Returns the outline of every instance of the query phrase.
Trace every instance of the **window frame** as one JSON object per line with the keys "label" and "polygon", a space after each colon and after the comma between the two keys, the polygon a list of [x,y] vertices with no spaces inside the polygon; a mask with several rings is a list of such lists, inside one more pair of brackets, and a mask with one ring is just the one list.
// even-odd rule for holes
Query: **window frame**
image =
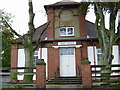
{"label": "window frame", "polygon": [[65,55],[66,56],[67,55],[72,56],[70,55],[75,55],[74,48],[60,48],[60,55]]}
{"label": "window frame", "polygon": [[[35,51],[34,53],[34,62],[33,62],[36,67],[36,61],[37,59],[38,61],[39,57],[39,51]],[[35,58],[35,57],[38,57],[36,60]]]}
{"label": "window frame", "polygon": [[[59,30],[59,36],[74,36],[74,27],[70,26],[72,27],[61,27]],[[65,32],[66,34],[65,35],[61,35],[61,29],[64,28],[65,28]],[[68,28],[72,28],[72,34],[69,34],[68,30],[70,29]]]}
{"label": "window frame", "polygon": [[[97,64],[100,65],[100,61],[102,57],[102,51],[99,47],[97,50]],[[101,57],[98,57],[99,54]],[[98,61],[98,59],[99,59],[99,60]]]}

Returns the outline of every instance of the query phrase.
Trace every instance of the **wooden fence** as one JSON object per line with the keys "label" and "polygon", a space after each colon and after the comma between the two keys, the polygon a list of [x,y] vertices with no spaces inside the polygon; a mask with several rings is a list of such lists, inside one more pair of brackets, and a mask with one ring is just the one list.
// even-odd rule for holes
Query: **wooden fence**
{"label": "wooden fence", "polygon": [[[91,65],[91,69],[92,79],[92,85],[95,86],[104,85],[104,81],[103,83],[102,78],[106,78],[108,76],[102,76],[101,73],[101,69],[107,66],[105,65]],[[118,65],[111,65],[111,68],[110,81],[109,81],[111,84],[115,84],[120,81],[120,64],[116,64]]]}
{"label": "wooden fence", "polygon": [[[14,83],[10,82],[10,75],[14,74],[10,71],[13,70],[23,70],[24,71],[26,69],[36,69],[36,67],[3,67],[5,68],[0,68],[0,72],[1,70],[0,75],[1,77],[2,75],[2,80],[3,78],[2,83],[3,86],[6,86],[11,85],[9,86],[19,85],[24,86],[25,85],[26,86],[35,85],[35,83],[28,83],[30,84],[20,82],[18,79],[16,83]],[[23,72],[17,72],[17,76],[20,75],[34,75],[37,73],[35,72],[31,73]],[[4,81],[4,79],[5,79],[5,80]]]}
{"label": "wooden fence", "polygon": [[[103,83],[102,79],[103,77],[101,74],[101,68],[107,67],[104,65],[91,65],[92,82],[92,85],[94,86],[98,85],[97,86],[104,84]],[[0,68],[0,72],[1,70],[0,75],[1,76],[6,78],[3,79],[8,79],[5,77],[9,77],[10,79],[10,75],[14,73],[9,72],[13,70],[19,71],[18,70],[33,69],[37,70],[35,69],[37,69],[36,67],[10,67],[12,68],[6,67],[8,68]],[[110,82],[114,84],[115,82],[115,84],[120,81],[120,64],[118,65],[111,65],[111,70],[112,72],[110,76]],[[25,83],[18,81],[16,82],[18,83],[11,83],[10,80],[5,80],[9,82],[4,82],[2,83],[3,87],[5,85],[18,85],[19,87],[22,86],[28,86],[28,87],[32,85],[32,87],[36,87],[36,82],[32,83],[27,84],[29,83]],[[38,79],[37,78],[36,81],[38,80],[39,83],[39,80],[41,80],[39,76],[40,76],[40,74],[41,72],[41,75],[42,75],[44,75],[43,78],[44,77],[46,77],[45,74],[42,74],[42,72],[45,72],[43,71],[39,71],[37,72],[37,71],[32,73],[18,72],[17,71],[17,75],[38,75]],[[45,87],[46,84],[44,84],[45,82],[45,80],[43,84],[44,85],[40,85],[43,87]],[[38,69],[38,70],[42,70],[43,69],[39,68]],[[41,67],[41,66],[38,65],[38,67]],[[3,71],[7,71],[8,72],[3,72]],[[40,87],[40,86],[39,84],[38,87]],[[46,69],[44,68],[43,68],[44,70]],[[42,79],[42,77],[43,76],[41,76],[41,77]],[[46,80],[45,78],[43,79]],[[105,75],[104,77],[106,77]]]}
{"label": "wooden fence", "polygon": [[[29,86],[36,88],[37,87],[38,88],[43,86],[37,85],[37,82],[41,82],[39,81],[40,79],[41,78],[37,75],[44,75],[41,73],[44,73],[44,71],[42,72],[37,72],[36,70],[38,69],[41,69],[42,66],[38,65],[35,66],[37,67],[10,67],[0,68],[0,76],[2,76],[2,80],[3,79],[1,84],[3,88],[4,87],[8,86],[11,87],[9,86],[15,87],[19,87],[17,88],[22,87],[31,87]],[[14,75],[13,71],[14,72],[16,73],[15,76],[16,74],[18,78],[18,75],[34,75],[38,76],[36,80],[33,81],[33,83],[24,83],[23,80],[19,80],[17,79],[15,83],[13,82],[11,82],[10,77],[12,75]],[[33,69],[35,71],[36,71],[36,72],[31,73],[25,72],[23,71],[26,69]],[[19,73],[19,70],[22,70],[23,72],[20,71]],[[46,86],[45,84],[44,87]]]}

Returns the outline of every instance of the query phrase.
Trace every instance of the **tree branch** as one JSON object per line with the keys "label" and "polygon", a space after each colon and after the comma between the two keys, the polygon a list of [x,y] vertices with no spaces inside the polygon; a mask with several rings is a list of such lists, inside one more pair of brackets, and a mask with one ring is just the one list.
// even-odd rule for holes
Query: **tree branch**
{"label": "tree branch", "polygon": [[107,31],[105,27],[104,16],[102,9],[102,7],[100,3],[95,3],[96,8],[99,15],[100,20],[100,24],[102,36],[104,41],[108,40]]}
{"label": "tree branch", "polygon": [[33,50],[35,51],[39,46],[39,42],[41,38],[48,26],[50,22],[48,22],[46,26],[43,30],[39,36],[38,40],[36,41],[36,45]]}
{"label": "tree branch", "polygon": [[33,37],[34,33],[35,33],[34,22],[34,17],[35,15],[33,11],[33,5],[31,0],[29,0],[29,24],[28,22],[30,36]]}
{"label": "tree branch", "polygon": [[99,19],[100,21],[99,17],[100,18],[96,8],[96,5],[95,8],[95,13],[96,17],[95,24],[95,30],[99,40],[99,44],[100,44],[102,50],[103,42],[103,41],[100,28],[99,23]]}
{"label": "tree branch", "polygon": [[116,37],[113,43],[115,43],[120,37],[120,21],[117,28],[117,32],[115,36],[116,36]]}
{"label": "tree branch", "polygon": [[3,17],[2,18],[7,26],[8,26],[13,33],[20,38],[23,37],[15,31],[8,23]]}

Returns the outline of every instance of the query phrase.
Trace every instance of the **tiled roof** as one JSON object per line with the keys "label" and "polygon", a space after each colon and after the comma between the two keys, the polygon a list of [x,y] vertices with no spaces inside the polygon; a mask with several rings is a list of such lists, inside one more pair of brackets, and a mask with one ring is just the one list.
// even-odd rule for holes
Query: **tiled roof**
{"label": "tiled roof", "polygon": [[47,6],[52,6],[65,5],[69,5],[80,4],[77,2],[59,2],[55,3]]}
{"label": "tiled roof", "polygon": [[87,36],[90,38],[97,38],[97,33],[96,35],[94,23],[90,22],[86,20],[87,33]]}
{"label": "tiled roof", "polygon": [[[39,35],[41,35],[41,33],[43,32],[43,30],[45,30],[44,33],[42,34],[42,36],[40,40],[45,40],[46,37],[47,28],[49,24],[49,22],[48,22],[36,28],[36,30],[34,36],[33,36],[33,41],[38,41],[39,38],[38,37],[39,37]],[[22,40],[20,38],[17,38],[15,41],[17,41],[17,42],[22,42]],[[27,35],[25,34],[25,35]],[[46,29],[46,30],[45,29]]]}
{"label": "tiled roof", "polygon": [[[47,36],[47,31],[48,29],[47,28],[49,23],[46,23],[42,25],[37,28],[36,27],[36,31],[33,37],[33,41],[37,41],[39,36],[40,34],[41,36],[41,34],[44,29],[46,29],[41,38],[41,41],[44,41]],[[87,32],[87,36],[90,38],[97,38],[97,36],[95,32],[94,25],[95,24],[86,20]],[[15,39],[20,42],[22,41],[20,39]]]}
{"label": "tiled roof", "polygon": [[[90,38],[97,38],[97,36],[95,32],[94,23],[91,22],[86,20],[86,25],[87,29],[86,33],[87,31],[87,36]],[[37,28],[37,29],[34,36],[34,38],[35,42],[38,38],[37,39],[38,35],[40,35],[42,31],[46,26],[47,23],[45,23],[45,24]],[[44,33],[41,39],[42,40],[46,40],[44,39],[48,36],[46,35],[47,33],[48,28]]]}
{"label": "tiled roof", "polygon": [[45,7],[45,9],[49,7],[55,7],[68,6],[73,6],[71,7],[76,6],[77,8],[80,4],[81,3],[70,1],[72,2],[64,2],[63,1],[59,2],[52,4],[43,6]]}
{"label": "tiled roof", "polygon": [[43,31],[44,30],[46,31],[44,32],[41,38],[41,40],[45,40],[46,36],[47,30],[44,29],[48,29],[47,28],[49,23],[46,23],[42,25],[37,28],[36,27],[36,31],[33,37],[33,41],[36,41],[40,38],[38,38],[41,34]]}

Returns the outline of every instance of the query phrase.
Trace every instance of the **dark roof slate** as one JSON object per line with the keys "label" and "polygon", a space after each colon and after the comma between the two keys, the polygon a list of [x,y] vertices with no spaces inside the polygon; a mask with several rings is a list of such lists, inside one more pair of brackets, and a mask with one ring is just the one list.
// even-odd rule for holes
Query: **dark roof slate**
{"label": "dark roof slate", "polygon": [[44,30],[45,30],[41,38],[41,40],[45,40],[46,36],[47,38],[46,32],[47,34],[47,30],[44,29],[47,29],[49,23],[46,23],[42,25],[37,28],[36,27],[36,31],[33,37],[33,41],[37,41],[39,38],[39,37],[43,31]]}
{"label": "dark roof slate", "polygon": [[97,33],[96,35],[94,23],[91,22],[86,20],[87,33],[87,36],[90,38],[97,38]]}
{"label": "dark roof slate", "polygon": [[52,6],[65,5],[69,5],[80,4],[77,2],[59,2],[52,4],[46,6]]}
{"label": "dark roof slate", "polygon": [[[86,20],[86,24],[87,30],[86,31],[88,38],[97,38],[97,35],[95,31],[94,23],[91,22]],[[38,35],[41,34],[41,33],[44,27],[45,29],[46,25],[47,24],[45,24],[41,26],[37,28],[37,29],[34,36],[34,40],[37,40]],[[48,36],[46,35],[47,33],[48,28],[44,33],[41,39],[42,40],[46,40],[44,39]]]}
{"label": "dark roof slate", "polygon": [[[40,40],[45,40],[47,34],[46,33],[47,33],[47,28],[49,24],[49,22],[48,22],[36,28],[36,30],[33,36],[33,41],[38,41],[39,37],[43,31],[43,30],[45,30],[44,33],[42,35],[41,39]],[[22,42],[22,40],[20,38],[15,39],[15,41],[17,41],[17,42]],[[24,36],[28,33],[26,33]],[[45,29],[46,29],[46,30]]]}
{"label": "dark roof slate", "polygon": [[81,4],[77,2],[72,2],[74,1],[70,2],[61,2],[63,1],[55,3],[54,4],[46,5],[44,7],[45,9],[50,7],[54,7],[57,8],[55,7],[67,6],[72,7],[70,6],[75,7],[77,7]]}
{"label": "dark roof slate", "polygon": [[[40,34],[41,36],[41,32],[42,33],[44,29],[46,29],[41,38],[41,41],[44,41],[47,36],[47,31],[48,29],[47,28],[49,23],[46,23],[42,25],[37,28],[36,27],[36,31],[33,37],[33,41],[36,41],[40,38],[38,38]],[[87,29],[86,33],[87,31],[87,35],[88,37],[86,38],[97,38],[97,37],[94,27],[94,23],[91,22],[86,20],[86,25]],[[21,41],[18,37],[18,39],[15,40],[21,42]]]}

